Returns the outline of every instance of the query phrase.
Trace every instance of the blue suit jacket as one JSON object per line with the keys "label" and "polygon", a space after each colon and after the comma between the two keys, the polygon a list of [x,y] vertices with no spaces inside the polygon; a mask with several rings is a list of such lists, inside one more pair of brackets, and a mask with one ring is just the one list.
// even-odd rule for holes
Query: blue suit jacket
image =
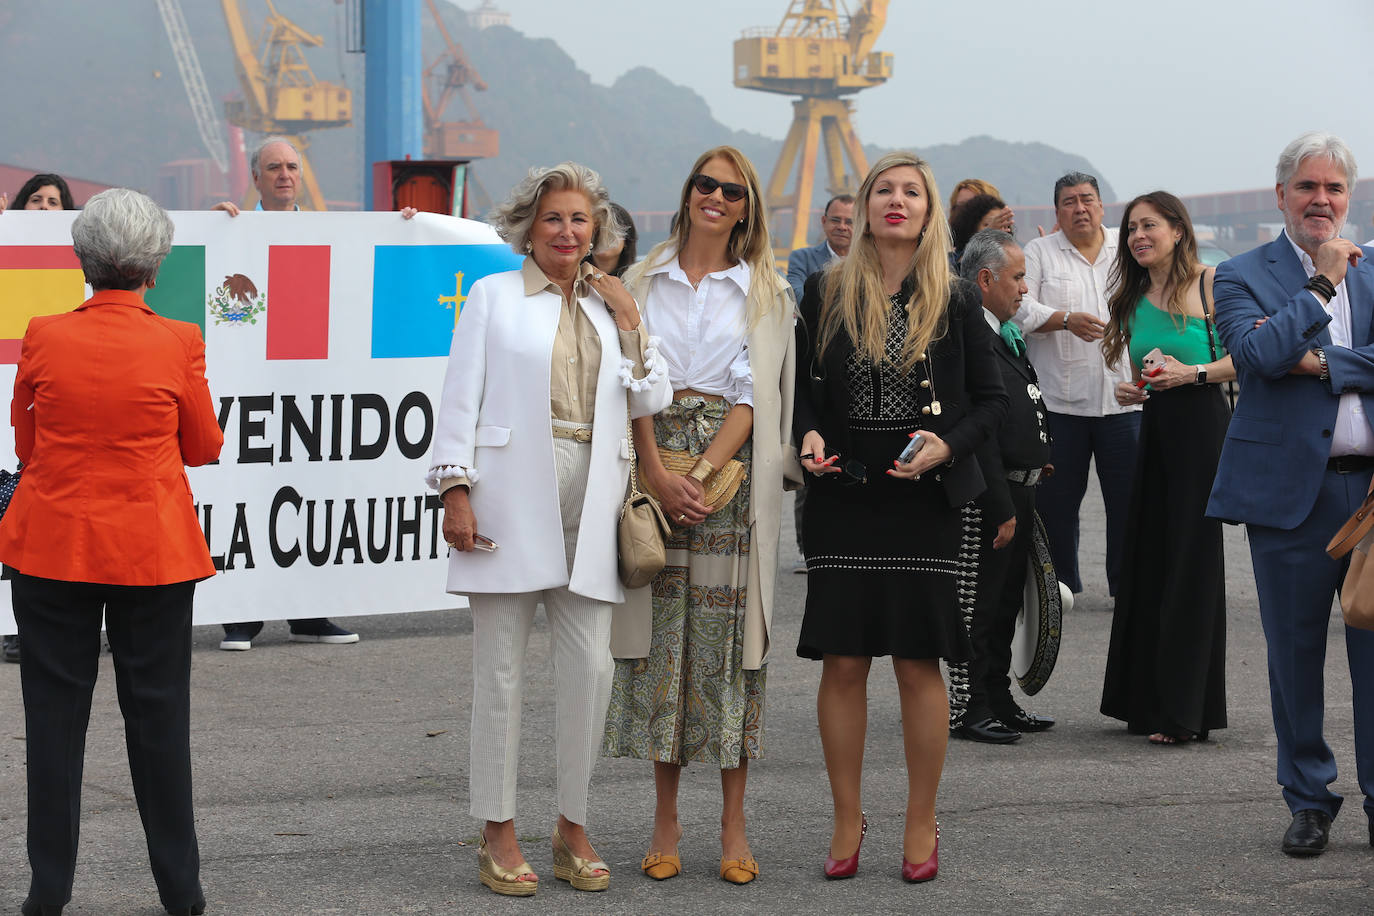
{"label": "blue suit jacket", "polygon": [[[1308,279],[1285,234],[1277,240],[1220,264],[1215,279],[1217,329],[1239,372],[1240,395],[1230,423],[1207,510],[1210,517],[1289,530],[1301,524],[1314,506],[1328,457],[1341,393],[1359,392],[1367,419],[1374,407],[1374,349],[1371,343],[1371,315],[1374,310],[1374,269],[1367,258],[1346,273],[1345,281],[1352,314],[1352,348],[1333,347],[1328,328],[1331,318],[1313,294],[1302,288]],[[1330,383],[1311,376],[1289,376],[1287,371],[1317,345],[1323,348],[1329,364]],[[1267,315],[1269,320],[1257,329],[1254,321]]]}
{"label": "blue suit jacket", "polygon": [[796,303],[800,303],[803,296],[805,281],[811,274],[823,268],[831,258],[828,242],[823,239],[819,245],[796,249],[788,257],[787,279],[793,290]]}

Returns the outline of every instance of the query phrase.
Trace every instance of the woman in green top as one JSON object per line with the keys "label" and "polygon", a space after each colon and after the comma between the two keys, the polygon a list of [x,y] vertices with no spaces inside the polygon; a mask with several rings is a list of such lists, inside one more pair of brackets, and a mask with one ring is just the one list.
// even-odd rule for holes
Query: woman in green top
{"label": "woman in green top", "polygon": [[[1121,581],[1116,601],[1101,712],[1126,722],[1131,733],[1147,734],[1152,743],[1169,745],[1204,739],[1211,729],[1225,728],[1225,609],[1221,524],[1204,513],[1230,415],[1219,385],[1236,377],[1231,358],[1219,345],[1213,324],[1212,270],[1199,262],[1193,227],[1183,203],[1171,193],[1157,191],[1135,198],[1124,211],[1103,351],[1109,365],[1129,356],[1138,382],[1117,385],[1119,404],[1144,404]],[[1143,359],[1157,347],[1164,355],[1163,365],[1142,378]]]}

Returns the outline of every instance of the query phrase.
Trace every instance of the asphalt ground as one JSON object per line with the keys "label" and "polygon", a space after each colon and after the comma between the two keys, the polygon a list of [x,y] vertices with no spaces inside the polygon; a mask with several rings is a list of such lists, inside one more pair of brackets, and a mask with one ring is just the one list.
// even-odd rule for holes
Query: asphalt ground
{"label": "asphalt ground", "polygon": [[[689,767],[682,782],[684,875],[660,884],[639,874],[654,807],[649,763],[603,759],[594,774],[591,835],[613,874],[609,892],[587,895],[553,880],[549,839],[555,817],[552,690],[543,617],[532,638],[523,730],[517,827],[528,859],[544,879],[534,899],[498,898],[477,883],[477,824],[466,815],[471,629],[465,610],[353,618],[361,643],[334,647],[288,643],[285,623],[270,623],[250,653],[218,652],[219,627],[196,628],[192,680],[196,805],[206,893],[211,914],[420,914],[1061,913],[1065,914],[1366,913],[1374,911],[1374,863],[1355,781],[1349,682],[1338,612],[1330,630],[1326,734],[1341,768],[1335,788],[1349,799],[1326,854],[1306,861],[1282,856],[1278,845],[1289,818],[1277,788],[1263,641],[1242,530],[1227,528],[1229,726],[1204,743],[1158,748],[1097,712],[1112,614],[1102,569],[1101,503],[1091,493],[1083,514],[1085,589],[1066,618],[1059,664],[1046,689],[1026,705],[1059,718],[1055,729],[1006,747],[951,740],[940,795],[941,871],[934,883],[906,886],[899,877],[905,782],[894,681],[889,664],[876,662],[871,679],[864,798],[871,826],[856,879],[827,883],[820,874],[829,835],[829,798],[813,710],[820,665],[794,656],[807,577],[795,574],[790,515],[786,518],[768,688],[764,759],[751,766],[747,810],[760,879],[745,887],[718,880],[719,782],[709,767]],[[71,914],[160,914],[128,776],[110,659],[104,656],[88,741],[81,848]],[[24,740],[18,666],[0,664],[0,911],[17,913],[26,891]]]}

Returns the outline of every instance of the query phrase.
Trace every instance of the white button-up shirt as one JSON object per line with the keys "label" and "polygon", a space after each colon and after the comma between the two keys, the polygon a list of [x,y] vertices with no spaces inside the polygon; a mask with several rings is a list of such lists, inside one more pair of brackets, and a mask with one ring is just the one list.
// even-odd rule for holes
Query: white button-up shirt
{"label": "white button-up shirt", "polygon": [[753,405],[753,383],[746,345],[750,267],[742,261],[727,269],[705,275],[694,289],[674,254],[670,260],[650,270],[651,284],[641,308],[642,320],[651,334],[660,339],[658,351],[666,366],[672,390],[692,389],[704,394],[722,395],[728,403]]}
{"label": "white button-up shirt", "polygon": [[1047,410],[1074,416],[1102,417],[1141,409],[1136,405],[1124,408],[1116,402],[1115,389],[1118,382],[1134,380],[1128,358],[1115,368],[1106,366],[1100,341],[1085,341],[1061,327],[1041,333],[1034,332],[1058,311],[1090,313],[1108,322],[1109,274],[1118,252],[1118,229],[1103,227],[1104,239],[1095,261],[1089,262],[1062,231],[1032,240],[1024,247],[1028,295],[1012,319],[1025,333],[1028,355],[1037,372]]}
{"label": "white button-up shirt", "polygon": [[[1351,392],[1340,395],[1337,420],[1332,433],[1331,456],[1362,455],[1374,455],[1374,434],[1367,420],[1359,394]],[[1321,303],[1332,319],[1327,328],[1334,346],[1352,348],[1352,316],[1346,283],[1343,279],[1335,288],[1335,295],[1329,302]],[[1285,234],[1309,279],[1316,274],[1315,264],[1310,256],[1289,237]],[[1322,299],[1313,291],[1313,295],[1320,304]]]}

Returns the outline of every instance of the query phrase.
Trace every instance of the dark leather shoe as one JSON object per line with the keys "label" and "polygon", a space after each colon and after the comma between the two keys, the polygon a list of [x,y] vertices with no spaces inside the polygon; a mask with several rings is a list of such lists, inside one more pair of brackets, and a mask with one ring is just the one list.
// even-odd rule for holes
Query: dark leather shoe
{"label": "dark leather shoe", "polygon": [[63,905],[41,904],[35,901],[31,898],[27,898],[21,906],[21,912],[22,916],[61,916],[63,909]]}
{"label": "dark leather shoe", "polygon": [[1025,710],[1014,704],[1010,708],[996,712],[996,716],[1007,725],[1020,732],[1042,732],[1054,726],[1056,720],[1052,717],[1036,714]]}
{"label": "dark leather shoe", "polygon": [[1020,732],[1008,727],[996,718],[988,717],[973,723],[966,722],[951,729],[951,733],[958,737],[983,743],[1004,744],[1011,743],[1019,740],[1021,736]]}
{"label": "dark leather shoe", "polygon": [[1331,823],[1331,817],[1324,811],[1317,809],[1303,809],[1296,812],[1289,827],[1283,836],[1282,851],[1289,856],[1319,856],[1327,848]]}
{"label": "dark leather shoe", "polygon": [[172,916],[201,916],[205,911],[205,900],[201,900],[196,903],[188,906],[180,907],[167,907],[166,912]]}

